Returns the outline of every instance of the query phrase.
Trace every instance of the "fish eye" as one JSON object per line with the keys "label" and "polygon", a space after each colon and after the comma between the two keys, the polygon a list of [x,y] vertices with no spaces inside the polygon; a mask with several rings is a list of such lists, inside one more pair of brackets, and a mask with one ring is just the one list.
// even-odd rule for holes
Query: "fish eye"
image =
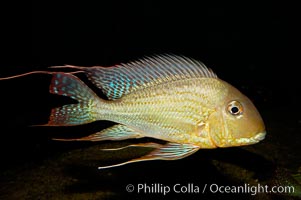
{"label": "fish eye", "polygon": [[230,114],[233,115],[238,116],[236,115],[241,115],[243,112],[243,106],[237,101],[232,101],[228,104],[228,108],[227,109]]}

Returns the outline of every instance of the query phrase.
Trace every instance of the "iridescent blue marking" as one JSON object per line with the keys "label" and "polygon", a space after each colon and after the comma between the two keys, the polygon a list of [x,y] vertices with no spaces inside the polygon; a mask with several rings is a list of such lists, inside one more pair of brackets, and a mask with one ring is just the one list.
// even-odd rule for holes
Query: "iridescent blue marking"
{"label": "iridescent blue marking", "polygon": [[68,79],[66,78],[68,77],[63,77],[62,82],[64,84],[66,84]]}
{"label": "iridescent blue marking", "polygon": [[123,85],[124,81],[124,77],[122,76],[120,76],[120,80],[118,82],[120,83],[118,83],[116,88],[114,90],[114,97],[121,96],[121,94],[122,94],[124,89]]}
{"label": "iridescent blue marking", "polygon": [[131,81],[127,75],[126,80],[127,80],[125,86],[125,93],[127,93],[128,92],[131,85],[134,85],[130,83],[132,82]]}
{"label": "iridescent blue marking", "polygon": [[[113,81],[112,82],[111,81],[109,85],[111,88],[115,88],[115,85]],[[112,90],[109,90],[107,94],[109,97],[111,94]]]}

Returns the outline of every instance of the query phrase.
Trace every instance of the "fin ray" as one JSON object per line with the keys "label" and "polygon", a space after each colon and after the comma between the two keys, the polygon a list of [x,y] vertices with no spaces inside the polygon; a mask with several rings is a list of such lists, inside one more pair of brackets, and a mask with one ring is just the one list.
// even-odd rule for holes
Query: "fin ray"
{"label": "fin ray", "polygon": [[[28,72],[24,73],[11,76],[5,77],[0,78],[0,82],[2,80],[7,80],[21,77],[30,75],[35,74],[47,74],[52,75],[60,72],[43,71],[30,71],[32,72]],[[66,74],[71,74],[84,73],[84,71],[82,71],[78,70],[80,71],[69,72]],[[56,67],[48,67],[51,68],[67,68],[64,66],[56,66],[58,67],[54,66]],[[81,68],[75,67],[75,69],[79,69]],[[66,67],[69,68],[69,66]]]}
{"label": "fin ray", "polygon": [[131,147],[137,147],[152,148],[160,148],[162,145],[161,144],[149,142],[150,143],[145,143],[133,144],[121,147],[116,148],[104,149],[100,149],[103,151],[113,151],[125,149]]}
{"label": "fin ray", "polygon": [[93,67],[89,68],[75,67],[71,67],[77,69],[84,70],[89,79],[99,88],[102,89],[109,99],[117,99],[133,91],[169,81],[173,81],[188,78],[196,78],[200,77],[217,78],[217,76],[201,62],[193,59],[182,56],[168,55],[162,55],[160,56],[146,57],[136,61],[128,63],[124,63],[111,67]]}
{"label": "fin ray", "polygon": [[122,163],[106,166],[98,167],[98,169],[103,169],[120,166],[131,163],[143,161],[154,160],[175,160],[183,158],[188,156],[196,152],[200,147],[195,145],[189,144],[168,143],[164,145],[154,145],[154,143],[148,143],[144,144],[139,144],[139,147],[151,147],[156,149],[152,151],[148,154],[139,158],[133,159]]}
{"label": "fin ray", "polygon": [[105,129],[101,131],[88,136],[82,138],[72,139],[55,139],[53,140],[70,141],[91,141],[95,142],[96,141],[115,140],[121,140],[130,139],[139,138],[143,137],[143,135],[136,131],[124,125],[120,124],[110,127]]}

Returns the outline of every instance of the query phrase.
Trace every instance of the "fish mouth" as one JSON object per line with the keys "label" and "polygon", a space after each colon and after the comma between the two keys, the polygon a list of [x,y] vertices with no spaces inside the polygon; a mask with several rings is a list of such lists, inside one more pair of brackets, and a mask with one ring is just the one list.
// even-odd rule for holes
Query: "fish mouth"
{"label": "fish mouth", "polygon": [[266,132],[264,131],[259,133],[253,137],[249,138],[241,138],[233,140],[231,140],[227,143],[229,144],[222,147],[233,146],[241,146],[255,144],[259,142],[265,138]]}
{"label": "fish mouth", "polygon": [[266,132],[267,131],[265,131],[258,133],[258,134],[251,138],[247,139],[248,143],[247,141],[246,144],[253,144],[257,143],[261,141],[265,138]]}
{"label": "fish mouth", "polygon": [[264,139],[266,134],[266,131],[262,132],[261,132],[256,135],[253,139],[258,142]]}

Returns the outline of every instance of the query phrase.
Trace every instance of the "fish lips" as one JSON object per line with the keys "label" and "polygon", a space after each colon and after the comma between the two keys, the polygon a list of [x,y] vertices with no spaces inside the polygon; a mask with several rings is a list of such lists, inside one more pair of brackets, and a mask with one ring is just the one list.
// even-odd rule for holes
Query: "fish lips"
{"label": "fish lips", "polygon": [[264,139],[265,139],[266,133],[266,131],[265,131],[258,133],[255,137],[254,135],[254,140],[258,142]]}

